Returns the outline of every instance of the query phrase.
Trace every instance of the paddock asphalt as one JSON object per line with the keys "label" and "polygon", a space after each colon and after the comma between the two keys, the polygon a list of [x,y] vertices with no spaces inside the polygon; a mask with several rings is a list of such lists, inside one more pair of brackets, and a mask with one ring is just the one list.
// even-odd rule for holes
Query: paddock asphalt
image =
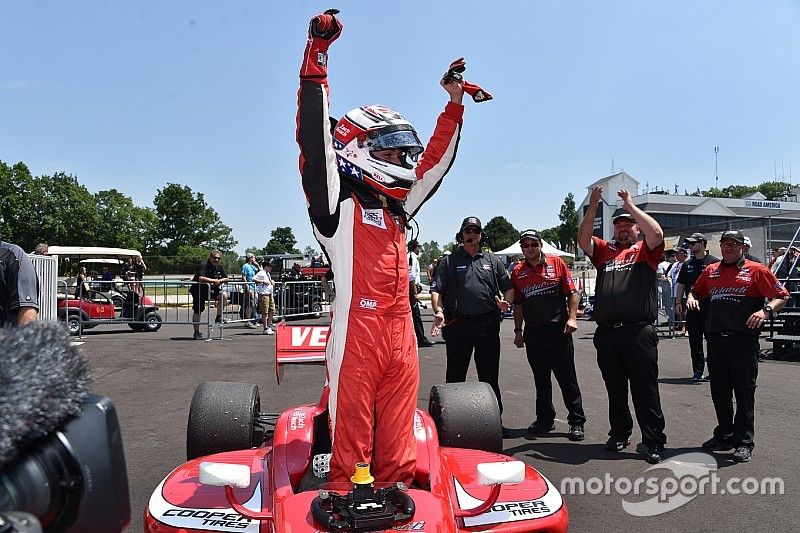
{"label": "paddock asphalt", "polygon": [[[666,421],[667,459],[658,466],[649,466],[635,450],[640,435],[636,424],[629,448],[617,454],[603,449],[607,436],[607,395],[597,366],[592,340],[595,323],[581,320],[574,336],[576,368],[587,418],[585,441],[573,443],[566,438],[566,414],[558,387],[554,380],[554,402],[557,412],[556,431],[536,439],[525,432],[534,417],[534,381],[523,350],[513,346],[513,323],[505,320],[501,330],[502,350],[500,382],[505,408],[503,422],[512,432],[504,442],[505,452],[539,469],[562,493],[569,510],[571,531],[786,531],[798,529],[792,516],[800,500],[800,415],[800,364],[772,361],[760,362],[756,398],[756,446],[751,463],[733,464],[730,453],[702,454],[700,444],[711,435],[715,420],[708,383],[692,383],[687,338],[662,338],[659,345],[660,391]],[[263,411],[278,412],[294,405],[317,401],[324,381],[323,366],[287,367],[280,387],[276,381],[274,364],[275,338],[240,326],[225,327],[223,340],[193,341],[191,326],[166,325],[156,333],[134,333],[123,324],[87,330],[80,342],[92,365],[95,391],[109,396],[116,405],[121,422],[128,472],[132,511],[131,531],[142,531],[142,513],[153,489],[172,469],[185,460],[185,434],[189,407],[195,386],[203,380],[243,381],[259,385]],[[420,350],[421,385],[417,405],[426,410],[430,387],[445,380],[445,347],[442,343]],[[648,485],[665,489],[660,500],[647,489]],[[428,328],[433,317],[424,309],[423,316]],[[699,461],[706,464],[704,471],[691,466]],[[324,323],[323,319],[292,324]],[[468,379],[476,379],[473,366]]]}

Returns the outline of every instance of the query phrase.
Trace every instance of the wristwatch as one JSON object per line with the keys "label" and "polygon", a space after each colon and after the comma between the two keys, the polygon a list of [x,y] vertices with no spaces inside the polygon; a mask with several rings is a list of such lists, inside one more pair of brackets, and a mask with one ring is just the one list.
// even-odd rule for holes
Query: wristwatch
{"label": "wristwatch", "polygon": [[521,328],[515,328],[514,331],[516,333],[522,333],[523,331],[523,329]]}
{"label": "wristwatch", "polygon": [[769,316],[771,316],[773,312],[771,305],[767,304],[766,304],[763,309],[765,313]]}

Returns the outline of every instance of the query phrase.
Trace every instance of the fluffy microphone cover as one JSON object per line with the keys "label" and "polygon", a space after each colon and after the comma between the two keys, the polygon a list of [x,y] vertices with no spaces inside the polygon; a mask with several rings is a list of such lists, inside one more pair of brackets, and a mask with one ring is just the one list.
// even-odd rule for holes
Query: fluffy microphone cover
{"label": "fluffy microphone cover", "polygon": [[82,402],[89,393],[90,374],[87,360],[79,349],[71,345],[70,338],[62,323],[34,322],[24,327],[0,329],[0,469],[13,459],[27,446],[52,432],[70,418],[80,412]]}

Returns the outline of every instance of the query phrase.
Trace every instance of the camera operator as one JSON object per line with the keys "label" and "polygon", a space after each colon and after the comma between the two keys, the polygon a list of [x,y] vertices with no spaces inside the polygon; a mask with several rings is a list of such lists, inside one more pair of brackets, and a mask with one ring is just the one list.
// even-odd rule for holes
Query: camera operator
{"label": "camera operator", "polygon": [[38,292],[38,280],[31,261],[21,248],[14,244],[0,241],[0,328],[10,325],[22,326],[37,319],[39,307]]}

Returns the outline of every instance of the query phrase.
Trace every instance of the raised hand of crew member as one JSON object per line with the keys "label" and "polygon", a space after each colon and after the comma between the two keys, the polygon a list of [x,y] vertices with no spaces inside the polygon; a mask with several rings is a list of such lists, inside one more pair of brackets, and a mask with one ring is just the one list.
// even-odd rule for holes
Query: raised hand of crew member
{"label": "raised hand of crew member", "polygon": [[602,196],[603,188],[599,186],[593,188],[590,194],[590,198],[589,203],[590,206],[596,206],[599,201],[600,203]]}
{"label": "raised hand of crew member", "polygon": [[629,191],[625,189],[620,189],[617,193],[620,198],[622,199],[623,205],[627,208],[634,204],[632,204],[631,196]]}
{"label": "raised hand of crew member", "polygon": [[577,331],[577,319],[573,318],[569,318],[565,324],[564,333],[568,335],[573,333],[573,332]]}

